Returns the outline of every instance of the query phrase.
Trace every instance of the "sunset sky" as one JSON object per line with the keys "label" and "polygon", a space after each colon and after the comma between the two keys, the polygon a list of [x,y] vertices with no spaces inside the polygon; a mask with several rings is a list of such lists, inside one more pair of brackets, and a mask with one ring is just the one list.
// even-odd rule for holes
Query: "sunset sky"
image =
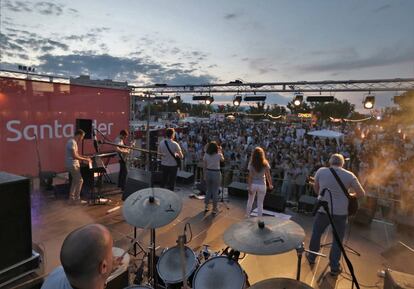
{"label": "sunset sky", "polygon": [[[334,80],[414,77],[414,1],[408,0],[355,0],[351,1],[331,0],[245,1],[241,0],[203,1],[171,1],[108,0],[36,1],[23,1],[1,0],[0,41],[2,69],[16,69],[18,64],[34,65],[39,73],[61,74],[66,77],[89,73],[92,78],[108,78],[125,81],[131,84],[165,83],[172,84],[196,84],[228,82],[237,79],[247,82]],[[397,92],[376,94],[378,106],[391,104],[391,97]],[[338,98],[345,98],[360,106],[362,94],[337,94]],[[272,95],[274,103],[287,103],[292,95]]]}

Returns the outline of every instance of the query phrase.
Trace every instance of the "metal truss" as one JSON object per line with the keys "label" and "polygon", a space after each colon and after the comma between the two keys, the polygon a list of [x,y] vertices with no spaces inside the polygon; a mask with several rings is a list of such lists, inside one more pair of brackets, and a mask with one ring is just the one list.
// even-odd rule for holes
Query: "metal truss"
{"label": "metal truss", "polygon": [[240,81],[234,81],[223,84],[180,85],[157,84],[144,86],[131,86],[132,94],[136,95],[145,94],[204,94],[253,93],[253,94],[260,93],[265,94],[270,93],[303,92],[312,92],[316,93],[329,92],[363,92],[386,91],[391,91],[395,92],[402,91],[414,90],[414,78],[398,78],[394,79],[355,80],[335,81],[330,80],[324,81],[310,81],[288,82],[249,83],[244,83]]}

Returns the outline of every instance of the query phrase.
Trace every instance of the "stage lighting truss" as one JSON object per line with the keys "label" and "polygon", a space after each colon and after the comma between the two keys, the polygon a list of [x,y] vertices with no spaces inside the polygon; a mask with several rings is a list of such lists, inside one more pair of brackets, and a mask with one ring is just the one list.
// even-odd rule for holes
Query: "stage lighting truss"
{"label": "stage lighting truss", "polygon": [[294,98],[293,101],[294,106],[296,106],[297,107],[302,105],[303,101],[303,97],[304,97],[302,93],[298,92],[299,93],[296,93]]}
{"label": "stage lighting truss", "polygon": [[240,106],[240,105],[242,101],[242,96],[240,94],[236,94],[234,97],[233,101],[233,105],[237,107]]}
{"label": "stage lighting truss", "polygon": [[363,101],[363,105],[365,109],[373,109],[375,104],[375,96],[371,94],[367,94],[369,95],[366,95]]}
{"label": "stage lighting truss", "polygon": [[249,102],[249,101],[260,102],[265,102],[267,97],[266,95],[258,95],[254,94],[252,95],[245,95],[244,97],[244,101]]}

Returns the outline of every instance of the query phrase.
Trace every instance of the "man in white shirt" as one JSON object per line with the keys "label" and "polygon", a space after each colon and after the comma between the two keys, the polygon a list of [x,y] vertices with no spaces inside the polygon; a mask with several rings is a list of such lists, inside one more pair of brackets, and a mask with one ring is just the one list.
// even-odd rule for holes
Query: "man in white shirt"
{"label": "man in white shirt", "polygon": [[[63,243],[60,254],[60,259],[62,266],[57,267],[54,271],[50,273],[40,289],[104,289],[106,282],[112,271],[114,261],[112,252],[113,240],[111,235],[107,228],[98,224],[90,224],[75,230],[66,237]],[[117,258],[115,261],[120,262]]]}
{"label": "man in white shirt", "polygon": [[83,181],[80,170],[80,161],[85,161],[89,162],[92,160],[88,157],[83,156],[78,153],[78,147],[77,143],[81,142],[85,136],[85,132],[79,128],[75,133],[74,137],[68,140],[65,147],[65,166],[67,170],[70,174],[72,178],[71,185],[69,193],[69,200],[73,203],[80,203],[80,194],[82,187]]}
{"label": "man in white shirt", "polygon": [[[343,240],[345,232],[348,213],[348,198],[333,174],[330,169],[331,168],[335,171],[347,190],[352,189],[357,198],[365,196],[365,192],[355,175],[350,171],[343,169],[344,159],[341,154],[333,154],[329,159],[330,168],[322,167],[316,172],[315,177],[314,189],[319,195],[318,200],[327,201],[331,215],[341,241]],[[316,216],[313,227],[312,236],[310,241],[309,250],[317,252],[320,250],[320,240],[322,235],[329,224],[329,219],[323,208],[320,208]],[[336,276],[340,274],[342,270],[339,263],[341,255],[341,251],[338,243],[334,240],[330,251],[329,262],[331,270],[331,275]],[[311,265],[315,263],[316,255],[308,253],[307,258]],[[321,195],[325,188],[330,190]]]}
{"label": "man in white shirt", "polygon": [[177,159],[183,159],[183,154],[181,149],[178,143],[174,141],[175,134],[175,130],[172,128],[168,128],[166,131],[166,138],[159,143],[158,151],[161,156],[161,168],[163,175],[163,182],[162,187],[166,188],[172,191],[174,191],[176,177],[177,175],[178,166]]}

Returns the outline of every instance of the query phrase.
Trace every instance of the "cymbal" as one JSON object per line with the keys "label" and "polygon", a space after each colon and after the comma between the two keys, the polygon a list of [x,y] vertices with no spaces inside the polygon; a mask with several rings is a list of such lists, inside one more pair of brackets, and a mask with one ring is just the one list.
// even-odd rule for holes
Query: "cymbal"
{"label": "cymbal", "polygon": [[303,228],[295,222],[278,218],[265,216],[267,217],[260,217],[250,218],[234,224],[225,231],[224,236],[224,242],[230,247],[238,251],[256,255],[272,255],[286,252],[299,247],[303,242],[305,235]]}
{"label": "cymbal", "polygon": [[130,195],[125,201],[123,207],[123,214],[126,222],[133,226],[140,228],[152,228],[150,229],[161,227],[166,225],[173,221],[179,214],[182,208],[182,200],[177,194],[169,190],[161,188],[147,188],[138,191]]}
{"label": "cymbal", "polygon": [[261,281],[248,288],[249,289],[274,289],[278,288],[283,289],[287,288],[292,289],[312,289],[312,287],[300,281],[294,280],[296,279],[280,278],[271,278],[273,279],[269,279]]}

